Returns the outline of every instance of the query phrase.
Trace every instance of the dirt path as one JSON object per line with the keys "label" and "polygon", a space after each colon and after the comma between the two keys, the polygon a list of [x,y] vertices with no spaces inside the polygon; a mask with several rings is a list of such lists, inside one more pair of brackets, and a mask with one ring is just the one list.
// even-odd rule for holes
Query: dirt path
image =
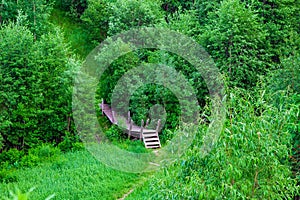
{"label": "dirt path", "polygon": [[123,195],[123,197],[118,199],[119,200],[123,200],[128,196],[134,191],[134,189],[133,187],[130,191]]}

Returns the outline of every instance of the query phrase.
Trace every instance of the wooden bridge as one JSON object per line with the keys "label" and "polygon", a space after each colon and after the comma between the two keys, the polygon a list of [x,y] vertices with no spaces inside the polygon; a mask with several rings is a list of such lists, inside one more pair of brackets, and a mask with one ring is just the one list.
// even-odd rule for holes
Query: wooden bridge
{"label": "wooden bridge", "polygon": [[158,120],[156,130],[145,128],[148,126],[149,120],[147,120],[145,125],[144,120],[141,121],[141,126],[138,126],[134,124],[129,111],[128,113],[127,120],[125,117],[121,116],[116,117],[116,114],[107,103],[106,105],[102,99],[102,103],[98,105],[101,109],[102,113],[102,115],[106,115],[112,124],[114,124],[118,125],[118,123],[125,123],[126,131],[128,134],[128,138],[132,137],[137,138],[143,141],[144,143],[146,148],[160,148],[161,146],[158,133],[160,124],[160,120]]}

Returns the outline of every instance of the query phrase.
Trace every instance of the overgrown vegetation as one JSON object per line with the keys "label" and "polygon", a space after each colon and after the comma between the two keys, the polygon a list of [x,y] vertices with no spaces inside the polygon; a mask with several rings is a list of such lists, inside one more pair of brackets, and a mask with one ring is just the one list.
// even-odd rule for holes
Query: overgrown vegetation
{"label": "overgrown vegetation", "polygon": [[[168,28],[187,35],[203,46],[213,59],[225,79],[226,93],[227,119],[219,138],[210,154],[204,157],[199,150],[203,142],[202,137],[207,128],[207,123],[201,124],[191,148],[171,166],[155,174],[127,198],[134,199],[290,199],[300,195],[300,135],[299,131],[300,95],[300,53],[299,20],[300,6],[298,0],[215,0],[211,1],[167,0],[33,0],[5,0],[0,3],[0,183],[0,196],[4,198],[31,199],[109,199],[120,197],[139,180],[140,176],[112,170],[98,162],[84,150],[74,124],[72,113],[72,93],[74,77],[83,60],[98,43],[116,34],[133,28],[148,27]],[[196,96],[201,107],[209,107],[208,89],[200,73],[186,60],[177,55],[156,49],[144,49],[132,51],[114,61],[99,80],[96,97],[111,104],[112,93],[120,78],[130,70],[140,65],[147,63],[166,65],[182,73],[196,91]],[[167,120],[160,137],[164,143],[173,137],[172,131],[178,127],[180,107],[177,97],[169,90],[160,85],[147,84],[137,90],[130,98],[130,109],[133,119],[137,124],[153,115],[149,109],[158,104],[165,105]],[[124,133],[116,126],[111,126],[104,117],[100,116],[99,121],[103,126],[108,139],[121,148],[138,153],[148,152],[140,141],[130,141]],[[133,48],[125,42],[120,41],[121,47],[128,50]],[[202,119],[207,122],[211,120],[209,114]]]}
{"label": "overgrown vegetation", "polygon": [[81,151],[71,152],[64,154],[57,153],[48,157],[48,153],[43,149],[37,149],[35,154],[31,156],[38,156],[40,153],[41,158],[45,158],[49,159],[49,163],[44,161],[33,167],[27,168],[20,168],[17,170],[12,170],[9,175],[14,177],[14,180],[7,181],[0,184],[0,189],[1,199],[6,197],[10,199],[9,191],[14,191],[16,186],[24,194],[32,188],[36,188],[29,194],[29,199],[39,199],[44,200],[51,195],[55,195],[53,199],[97,199],[100,197],[104,199],[114,199],[119,198],[137,182],[139,177],[137,174],[131,174],[118,171],[109,168],[100,163],[86,151]]}

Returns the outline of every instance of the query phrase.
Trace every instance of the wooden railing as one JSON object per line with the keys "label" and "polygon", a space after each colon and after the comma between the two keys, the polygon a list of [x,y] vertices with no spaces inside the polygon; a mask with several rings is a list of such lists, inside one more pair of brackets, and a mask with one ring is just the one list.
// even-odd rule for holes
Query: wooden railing
{"label": "wooden railing", "polygon": [[161,147],[160,141],[159,138],[159,134],[158,134],[161,121],[159,119],[155,130],[153,129],[149,129],[145,128],[147,127],[149,123],[149,119],[148,118],[145,124],[143,119],[140,124],[142,125],[138,126],[134,124],[132,119],[131,118],[130,112],[128,112],[127,120],[125,117],[120,116],[119,115],[117,120],[116,114],[107,103],[106,105],[102,99],[102,103],[98,105],[101,109],[102,113],[102,115],[104,115],[109,119],[112,124],[114,124],[118,125],[118,119],[125,122],[125,127],[128,134],[128,138],[134,137],[139,139],[143,141],[145,145],[146,148],[157,148]]}

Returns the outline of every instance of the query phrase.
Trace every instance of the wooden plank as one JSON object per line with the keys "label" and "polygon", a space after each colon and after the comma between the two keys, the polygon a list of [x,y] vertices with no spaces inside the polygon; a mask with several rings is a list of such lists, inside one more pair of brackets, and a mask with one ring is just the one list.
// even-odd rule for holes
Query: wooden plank
{"label": "wooden plank", "polygon": [[144,129],[144,134],[147,133],[156,133],[156,131],[154,130],[148,129]]}
{"label": "wooden plank", "polygon": [[144,138],[144,143],[145,141],[148,145],[148,142],[152,141],[155,142],[159,142],[159,139],[157,138]]}
{"label": "wooden plank", "polygon": [[160,145],[160,143],[158,142],[147,142],[147,146],[152,145]]}
{"label": "wooden plank", "polygon": [[145,134],[144,132],[144,136],[145,138],[150,137],[155,137],[153,136],[158,137],[156,133],[150,134]]}

